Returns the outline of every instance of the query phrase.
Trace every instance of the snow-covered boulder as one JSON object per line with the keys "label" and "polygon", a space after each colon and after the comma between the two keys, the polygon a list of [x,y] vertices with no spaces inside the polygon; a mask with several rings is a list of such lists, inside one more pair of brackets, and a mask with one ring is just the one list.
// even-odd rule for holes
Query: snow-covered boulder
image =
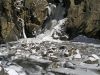
{"label": "snow-covered boulder", "polygon": [[99,64],[99,60],[100,60],[99,56],[95,55],[97,54],[93,54],[87,58],[84,62],[84,63],[91,64]]}

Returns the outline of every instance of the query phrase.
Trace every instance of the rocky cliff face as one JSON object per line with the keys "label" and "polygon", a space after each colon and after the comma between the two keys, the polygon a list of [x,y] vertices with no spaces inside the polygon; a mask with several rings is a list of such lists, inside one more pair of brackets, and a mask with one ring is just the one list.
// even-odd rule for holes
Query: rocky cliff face
{"label": "rocky cliff face", "polygon": [[[37,30],[40,28],[44,21],[46,14],[44,11],[46,6],[49,3],[54,3],[56,5],[60,2],[57,0],[0,0],[0,41],[11,41],[16,40],[20,38],[22,38],[19,33],[21,32],[21,28],[18,24],[18,18],[20,18],[24,19],[25,24],[25,28],[27,37],[32,37],[32,31]],[[100,29],[100,0],[68,0],[63,0],[63,7],[67,8],[66,9],[66,15],[65,13],[64,17],[69,17],[68,24],[66,24],[66,31],[69,35],[69,36],[73,38],[79,34],[84,34],[91,37],[100,38],[100,33],[99,35]]]}
{"label": "rocky cliff face", "polygon": [[18,39],[21,38],[19,33],[20,33],[22,29],[21,28],[18,23],[19,23],[18,20],[18,18],[20,18],[24,19],[25,24],[25,28],[27,36],[30,37],[32,36],[32,33],[31,32],[35,29],[39,28],[39,25],[42,25],[44,17],[45,17],[45,15],[43,11],[47,4],[47,1],[45,0],[39,1],[41,0],[1,0],[0,3],[0,40],[3,41],[13,41]]}
{"label": "rocky cliff face", "polygon": [[100,1],[98,0],[91,0],[93,1],[89,0],[70,0],[70,6],[67,13],[68,13],[67,16],[69,17],[68,32],[70,32],[71,37],[72,36],[76,36],[76,34],[84,34],[88,36],[93,37],[100,38],[100,33],[99,35],[100,29]]}

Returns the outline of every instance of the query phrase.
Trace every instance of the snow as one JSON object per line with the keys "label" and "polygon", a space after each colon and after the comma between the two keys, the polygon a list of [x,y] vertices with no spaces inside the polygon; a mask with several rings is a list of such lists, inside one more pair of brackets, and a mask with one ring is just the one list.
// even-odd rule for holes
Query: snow
{"label": "snow", "polygon": [[96,54],[92,54],[88,59],[88,60],[95,61],[100,59]]}
{"label": "snow", "polygon": [[96,61],[96,59],[92,57],[87,58],[92,61]]}
{"label": "snow", "polygon": [[96,54],[94,54],[90,55],[96,59],[100,59]]}
{"label": "snow", "polygon": [[79,59],[81,58],[81,55],[78,49],[76,51],[76,55],[75,53],[74,58]]}
{"label": "snow", "polygon": [[61,43],[62,41],[58,39],[56,40],[51,37],[51,36],[45,36],[42,41],[48,41],[53,42],[57,42]]}
{"label": "snow", "polygon": [[26,74],[23,69],[23,68],[17,65],[9,65],[11,66],[6,66],[8,67],[4,68],[7,72],[9,75],[26,75]]}
{"label": "snow", "polygon": [[100,59],[96,54],[92,54],[88,59],[88,60],[95,61]]}
{"label": "snow", "polygon": [[10,75],[18,75],[18,74],[15,70],[11,69],[9,69],[7,73]]}

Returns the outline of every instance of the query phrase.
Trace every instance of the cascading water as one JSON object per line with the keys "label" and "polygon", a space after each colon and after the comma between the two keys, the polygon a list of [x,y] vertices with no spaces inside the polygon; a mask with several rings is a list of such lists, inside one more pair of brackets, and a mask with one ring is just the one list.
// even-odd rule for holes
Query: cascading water
{"label": "cascading water", "polygon": [[18,20],[21,24],[22,30],[20,34],[20,35],[24,37],[25,40],[27,37],[25,33],[25,27],[24,20],[22,18],[18,18]]}
{"label": "cascading water", "polygon": [[[67,18],[64,18],[65,13],[66,11],[65,7],[62,6],[63,3],[62,2],[56,5],[51,3],[49,3],[48,6],[47,5],[45,9],[47,10],[47,16],[46,16],[43,24],[41,28],[40,34],[36,33],[37,34],[39,35],[36,35],[36,37],[32,39],[33,42],[34,39],[34,42],[37,41],[35,42],[39,41],[37,42],[47,41],[51,41],[49,40],[54,41],[59,41],[64,39],[65,40],[69,39],[68,38],[68,37],[65,32],[64,29],[65,22],[67,21]],[[23,35],[25,39],[26,37],[24,27],[24,26],[23,27]],[[29,42],[31,41],[31,38],[30,41],[29,40],[29,38],[27,42]],[[24,22],[22,22],[22,26],[23,24],[24,25]],[[25,20],[20,19],[23,21]]]}
{"label": "cascading water", "polygon": [[63,28],[64,28],[65,23],[67,20],[67,18],[64,18],[65,10],[65,9],[62,5],[62,3],[60,3],[56,6],[55,4],[48,3],[50,4],[46,7],[48,10],[48,15],[46,17],[44,24],[43,23],[42,33],[36,36],[36,38],[43,39],[43,41],[50,40],[48,41],[53,40],[55,40],[56,38],[57,41],[62,39],[59,38],[64,37],[66,39],[68,39],[68,37],[65,33]]}

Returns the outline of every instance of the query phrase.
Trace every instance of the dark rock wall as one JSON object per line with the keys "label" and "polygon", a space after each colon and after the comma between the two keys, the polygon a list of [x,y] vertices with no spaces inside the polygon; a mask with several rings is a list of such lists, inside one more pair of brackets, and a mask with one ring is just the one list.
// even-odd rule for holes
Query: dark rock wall
{"label": "dark rock wall", "polygon": [[71,3],[67,13],[69,14],[67,14],[69,19],[69,23],[67,25],[67,29],[66,29],[69,34],[69,35],[74,37],[78,35],[75,34],[83,34],[87,36],[92,37],[99,38],[100,40],[100,33],[99,35],[100,29],[100,0],[91,0],[93,1],[89,0],[70,0]]}
{"label": "dark rock wall", "polygon": [[15,2],[19,0],[0,0],[0,40],[3,41],[7,41],[5,42],[9,41],[13,41],[16,40],[20,38],[20,34],[19,34],[21,31],[22,30],[18,24],[18,18],[20,18],[24,19],[25,25],[26,33],[28,37],[32,36],[32,33],[31,33],[34,29],[38,29],[42,23],[44,19],[45,15],[43,11],[44,11],[45,6],[47,5],[47,1],[45,0],[40,0],[42,1],[38,0],[23,0],[22,5],[23,3],[23,5],[20,10],[17,10],[16,7],[17,3]]}

